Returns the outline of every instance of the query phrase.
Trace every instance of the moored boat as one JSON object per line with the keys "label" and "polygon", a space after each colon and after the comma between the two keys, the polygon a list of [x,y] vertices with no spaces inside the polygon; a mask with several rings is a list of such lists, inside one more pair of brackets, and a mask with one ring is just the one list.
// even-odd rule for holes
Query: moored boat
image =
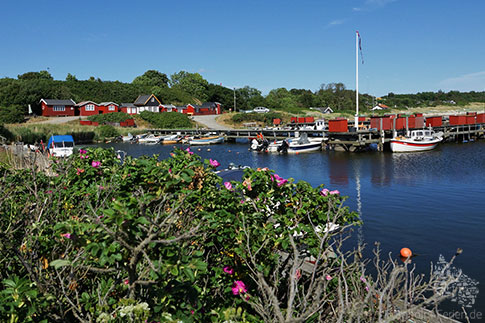
{"label": "moored boat", "polygon": [[392,152],[413,152],[426,151],[434,149],[443,139],[441,133],[436,133],[432,130],[427,130],[423,129],[421,130],[414,130],[410,131],[408,135],[404,136],[395,136],[391,139],[390,146]]}
{"label": "moored boat", "polygon": [[129,132],[127,136],[121,136],[121,141],[124,142],[128,142],[133,140],[134,138],[134,136],[130,133]]}
{"label": "moored boat", "polygon": [[224,136],[220,135],[222,136],[215,135],[217,136],[202,137],[198,138],[192,138],[188,140],[188,144],[191,145],[206,145],[223,143],[224,141]]}
{"label": "moored boat", "polygon": [[73,154],[74,146],[74,138],[70,135],[54,135],[49,138],[48,144],[48,148],[49,152],[52,156],[59,157],[67,157]]}
{"label": "moored boat", "polygon": [[308,138],[307,134],[303,133],[300,137],[289,138],[285,140],[275,141],[270,143],[266,140],[253,140],[251,146],[250,150],[258,151],[274,153],[286,153],[293,154],[317,151],[321,149],[324,138]]}
{"label": "moored boat", "polygon": [[147,144],[156,144],[160,142],[164,138],[161,136],[156,136],[152,134],[150,134],[148,135],[138,139],[138,143]]}
{"label": "moored boat", "polygon": [[182,138],[180,135],[175,134],[173,135],[166,136],[159,142],[162,144],[176,144],[181,142]]}

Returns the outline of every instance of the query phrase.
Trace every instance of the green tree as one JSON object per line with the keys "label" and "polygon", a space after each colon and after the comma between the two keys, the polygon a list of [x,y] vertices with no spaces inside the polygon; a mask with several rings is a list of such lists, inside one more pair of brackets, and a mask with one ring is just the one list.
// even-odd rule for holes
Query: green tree
{"label": "green tree", "polygon": [[39,72],[29,72],[19,75],[18,74],[18,79],[21,80],[32,80],[36,79],[53,80],[53,78],[49,72],[44,70],[43,70]]}
{"label": "green tree", "polygon": [[207,91],[209,83],[198,73],[190,73],[185,71],[181,71],[171,75],[170,83],[173,88],[177,88],[182,90],[186,92],[195,98],[201,101],[205,101],[208,99],[208,95]]}
{"label": "green tree", "polygon": [[153,86],[164,87],[168,87],[168,84],[169,80],[167,75],[158,71],[154,70],[148,70],[142,75],[135,78],[132,83],[135,84],[143,85],[153,87]]}
{"label": "green tree", "polygon": [[3,124],[20,123],[24,122],[25,111],[20,107],[18,106],[11,106],[9,107],[0,107],[0,124]]}
{"label": "green tree", "polygon": [[78,81],[78,80],[75,75],[74,75],[70,73],[68,73],[66,77],[66,81],[69,82]]}

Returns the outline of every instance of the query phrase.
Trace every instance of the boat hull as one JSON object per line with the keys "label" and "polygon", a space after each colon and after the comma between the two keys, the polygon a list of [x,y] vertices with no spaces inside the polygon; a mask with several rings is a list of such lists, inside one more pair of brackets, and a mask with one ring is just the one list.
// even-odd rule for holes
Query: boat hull
{"label": "boat hull", "polygon": [[224,141],[224,137],[222,136],[216,136],[214,137],[209,137],[197,139],[192,139],[188,141],[189,145],[206,145],[223,143]]}
{"label": "boat hull", "polygon": [[407,140],[391,140],[390,147],[391,145],[391,151],[394,152],[415,152],[426,151],[430,150],[435,149],[438,144],[441,140],[436,140],[423,142],[419,142]]}
{"label": "boat hull", "polygon": [[311,143],[299,145],[292,146],[290,143],[290,147],[289,145],[287,152],[289,154],[295,153],[293,154],[299,153],[303,153],[317,151],[321,149],[321,142],[311,142]]}

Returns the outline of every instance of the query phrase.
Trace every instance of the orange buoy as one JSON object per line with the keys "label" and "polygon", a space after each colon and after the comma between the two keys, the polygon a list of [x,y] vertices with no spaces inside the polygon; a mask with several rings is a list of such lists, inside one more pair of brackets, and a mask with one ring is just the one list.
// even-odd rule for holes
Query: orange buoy
{"label": "orange buoy", "polygon": [[412,256],[412,251],[408,248],[402,248],[400,251],[400,255],[405,258],[408,258]]}

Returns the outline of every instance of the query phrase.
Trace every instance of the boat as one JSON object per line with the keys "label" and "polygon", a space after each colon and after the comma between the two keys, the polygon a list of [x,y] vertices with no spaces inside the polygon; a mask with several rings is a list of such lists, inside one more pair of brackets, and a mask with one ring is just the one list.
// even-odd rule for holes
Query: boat
{"label": "boat", "polygon": [[181,142],[182,138],[180,135],[175,134],[173,135],[166,136],[159,142],[162,144],[176,144]]}
{"label": "boat", "polygon": [[73,154],[74,146],[74,138],[70,135],[53,135],[49,138],[48,145],[48,150],[51,155],[57,157],[67,157]]}
{"label": "boat", "polygon": [[443,140],[442,133],[436,133],[432,130],[421,129],[423,130],[414,130],[410,131],[407,135],[403,136],[399,136],[395,135],[391,140],[390,145],[392,152],[415,152],[432,150]]}
{"label": "boat", "polygon": [[287,140],[274,141],[270,143],[266,139],[260,140],[253,139],[250,149],[255,151],[259,151],[273,153],[287,153],[292,154],[308,152],[317,151],[321,149],[322,143],[324,140],[324,138],[308,138],[307,133],[302,133],[301,136],[285,139]]}
{"label": "boat", "polygon": [[188,140],[188,144],[191,145],[206,145],[223,143],[224,141],[224,136],[220,135],[215,135],[217,136],[212,136],[196,138],[194,137]]}
{"label": "boat", "polygon": [[134,138],[134,136],[130,133],[129,132],[127,136],[121,136],[121,141],[124,142],[128,142],[133,140]]}
{"label": "boat", "polygon": [[150,134],[143,137],[139,138],[138,139],[138,143],[147,144],[158,144],[164,138],[161,136],[156,136],[152,134]]}
{"label": "boat", "polygon": [[[323,138],[308,138],[306,133],[303,133],[300,137],[292,138],[287,140],[287,145],[286,152],[290,154],[295,153],[300,153],[311,152],[320,150],[322,146]],[[284,146],[281,152],[284,152]]]}

